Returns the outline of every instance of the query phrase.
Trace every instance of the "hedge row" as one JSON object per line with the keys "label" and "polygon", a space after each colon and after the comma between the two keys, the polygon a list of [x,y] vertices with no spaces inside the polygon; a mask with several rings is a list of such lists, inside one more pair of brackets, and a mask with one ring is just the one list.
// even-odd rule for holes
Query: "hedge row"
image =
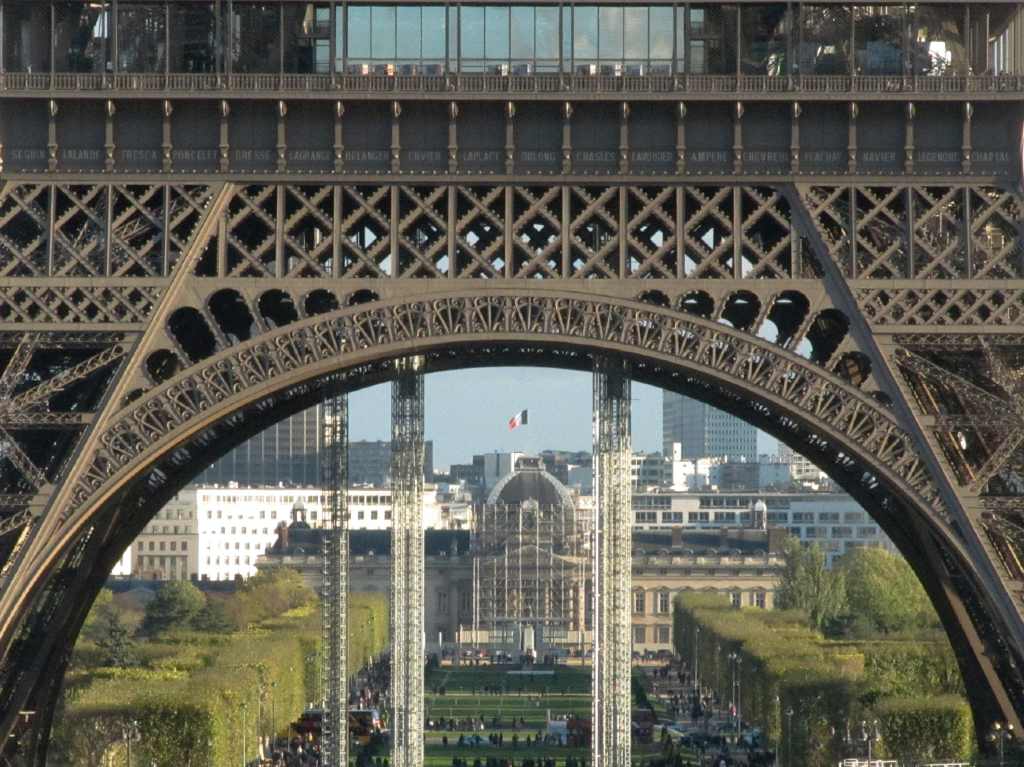
{"label": "hedge row", "polygon": [[[133,762],[160,767],[227,767],[242,762],[242,728],[245,724],[245,759],[256,757],[259,733],[269,732],[276,714],[276,729],[281,734],[317,694],[318,681],[315,666],[306,659],[319,652],[320,630],[317,607],[312,606],[263,622],[248,631],[229,634],[175,633],[140,645],[146,666],[124,669],[82,666],[81,660],[94,657],[86,647],[78,654],[67,678],[65,704],[56,721],[50,762],[57,765],[122,767],[126,764],[123,724],[132,719],[138,722],[141,739],[133,745]],[[381,595],[350,595],[349,670],[353,672],[384,648],[387,641],[387,603]]]}
{"label": "hedge row", "polygon": [[[967,758],[971,751],[970,712],[961,698],[941,694],[961,691],[959,676],[949,645],[884,642],[830,642],[809,628],[802,612],[733,608],[727,598],[710,594],[683,594],[676,598],[674,613],[675,650],[690,664],[696,658],[701,678],[729,700],[735,674],[739,680],[740,708],[744,720],[762,728],[770,748],[792,752],[792,763],[811,765],[834,764],[846,755],[842,739],[851,721],[858,736],[861,721],[878,718],[884,734],[883,712],[899,711],[903,721],[914,720],[899,748],[921,750],[934,745],[935,756],[952,759]],[[909,700],[894,708],[896,699],[917,695],[929,701],[914,718]],[[957,734],[965,715],[967,737],[939,735],[939,728],[956,721]],[[738,655],[739,663],[733,665],[729,654]],[[895,721],[896,713],[884,715]],[[894,741],[885,739],[894,749]]]}

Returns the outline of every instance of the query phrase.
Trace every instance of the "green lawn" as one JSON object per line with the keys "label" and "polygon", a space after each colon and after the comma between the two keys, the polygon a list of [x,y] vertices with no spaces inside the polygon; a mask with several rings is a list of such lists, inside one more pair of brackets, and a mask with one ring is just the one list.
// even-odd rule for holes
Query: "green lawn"
{"label": "green lawn", "polygon": [[582,694],[589,695],[591,686],[591,671],[589,667],[560,665],[555,667],[553,675],[515,675],[488,666],[472,667],[462,666],[458,667],[446,666],[431,669],[426,676],[425,685],[428,692],[443,685],[447,692],[466,692],[481,691],[485,687],[503,689],[508,692],[542,693],[555,695],[566,694]]}
{"label": "green lawn", "polygon": [[[453,756],[467,759],[471,765],[476,757],[511,758],[519,765],[526,758],[555,758],[560,767],[567,756],[588,757],[589,749],[552,746],[525,746],[525,737],[545,730],[548,710],[553,718],[571,714],[589,718],[591,710],[590,684],[592,675],[589,667],[557,666],[554,675],[514,675],[488,666],[474,667],[443,666],[429,671],[425,680],[425,719],[485,719],[485,730],[470,732],[458,728],[453,732],[429,730],[426,735],[425,767],[450,767]],[[505,725],[503,746],[456,747],[460,733],[485,737],[495,730],[490,726],[495,716]],[[513,719],[525,721],[526,727],[516,731],[507,728]],[[519,746],[512,748],[513,731],[519,738]],[[449,747],[442,746],[442,736],[448,736]],[[496,693],[484,693],[484,688],[500,690]]]}
{"label": "green lawn", "polygon": [[[591,671],[589,667],[558,666],[553,676],[514,676],[489,667],[443,667],[429,670],[425,680],[425,716],[427,720],[485,718],[485,730],[470,732],[457,727],[455,731],[428,730],[426,734],[424,767],[450,767],[455,756],[467,760],[470,766],[478,756],[484,764],[487,757],[510,758],[519,766],[526,759],[554,758],[558,767],[563,767],[565,759],[570,756],[590,761],[590,748],[525,745],[525,737],[544,730],[548,709],[553,717],[571,714],[589,718],[591,713]],[[480,735],[486,740],[488,734],[495,731],[490,725],[493,717],[499,717],[505,725],[503,746],[457,746],[459,735]],[[634,760],[640,765],[661,754],[660,744],[633,744]],[[507,727],[513,718],[525,720],[527,726],[515,732]],[[484,687],[504,690],[498,693],[482,693]],[[519,739],[518,747],[512,748],[513,732]],[[448,736],[448,747],[442,745],[443,736]],[[684,758],[692,758],[692,754],[685,751]],[[443,685],[445,694],[438,692]]]}

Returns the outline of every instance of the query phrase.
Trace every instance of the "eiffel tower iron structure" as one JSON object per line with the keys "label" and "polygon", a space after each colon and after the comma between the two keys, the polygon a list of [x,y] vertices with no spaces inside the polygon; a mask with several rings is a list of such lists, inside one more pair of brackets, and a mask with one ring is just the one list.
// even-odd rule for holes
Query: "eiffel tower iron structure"
{"label": "eiffel tower iron structure", "polygon": [[[510,363],[590,370],[689,394],[747,420],[813,460],[870,512],[918,573],[954,645],[980,732],[1024,715],[1024,213],[1021,192],[1021,128],[1024,111],[1024,23],[1018,3],[608,3],[458,4],[204,0],[0,3],[0,728],[5,758],[43,765],[53,710],[76,635],[111,566],[161,505],[213,460],[275,420],[370,384],[443,370]],[[605,728],[625,719],[608,709]]]}

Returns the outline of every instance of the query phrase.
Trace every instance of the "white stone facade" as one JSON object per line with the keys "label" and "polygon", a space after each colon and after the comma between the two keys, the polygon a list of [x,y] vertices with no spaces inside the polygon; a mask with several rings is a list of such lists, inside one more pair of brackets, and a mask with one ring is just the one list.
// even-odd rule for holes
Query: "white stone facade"
{"label": "white stone facade", "polygon": [[664,492],[660,493],[637,493],[633,495],[634,530],[669,530],[676,527],[687,529],[710,529],[751,525],[750,509],[757,500],[763,500],[767,507],[767,521],[770,526],[784,528],[804,542],[818,544],[825,550],[830,566],[836,558],[858,546],[880,547],[896,553],[895,547],[877,524],[850,496],[840,493],[773,493],[729,492],[687,493]]}
{"label": "white stone facade", "polygon": [[[256,571],[256,559],[276,540],[278,524],[300,517],[315,528],[323,523],[323,492],[317,487],[281,488],[201,485],[184,489],[156,515],[131,545],[130,574],[133,578],[156,580],[228,580],[251,577]],[[384,488],[352,488],[349,492],[350,529],[386,530],[391,528],[391,490]],[[424,524],[428,529],[445,526],[436,488],[428,485],[424,490]],[[120,565],[113,575],[127,575],[126,567]]]}

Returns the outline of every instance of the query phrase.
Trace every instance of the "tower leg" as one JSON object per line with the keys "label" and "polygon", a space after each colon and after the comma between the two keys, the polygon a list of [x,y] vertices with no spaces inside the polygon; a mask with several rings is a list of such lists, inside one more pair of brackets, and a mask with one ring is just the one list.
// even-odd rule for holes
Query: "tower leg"
{"label": "tower leg", "polygon": [[326,496],[325,520],[327,529],[325,537],[322,609],[323,613],[322,674],[324,699],[322,767],[348,767],[347,666],[348,514],[347,476],[348,472],[348,395],[340,395],[326,401],[323,414],[323,445],[326,457],[323,464],[323,489]]}
{"label": "tower leg", "polygon": [[593,403],[593,455],[595,505],[593,579],[593,709],[592,750],[594,767],[629,767],[631,753],[631,670],[630,613],[632,516],[631,507],[631,463],[630,414],[631,388],[627,362],[597,356],[594,362]]}
{"label": "tower leg", "polygon": [[422,358],[412,357],[397,362],[398,376],[392,385],[392,439],[391,443],[392,531],[390,626],[391,630],[391,705],[392,767],[421,767],[423,759],[424,616],[424,538],[422,516],[422,495],[424,456],[424,404]]}

